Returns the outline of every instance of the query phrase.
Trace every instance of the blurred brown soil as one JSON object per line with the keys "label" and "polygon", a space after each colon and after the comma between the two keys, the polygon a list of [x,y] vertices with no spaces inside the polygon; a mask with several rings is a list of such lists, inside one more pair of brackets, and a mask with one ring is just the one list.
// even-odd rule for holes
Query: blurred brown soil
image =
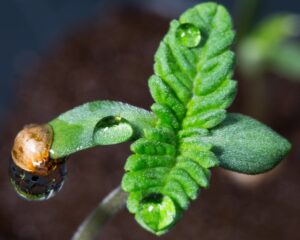
{"label": "blurred brown soil", "polygon": [[[106,194],[120,183],[126,158],[130,154],[128,144],[93,149],[75,154],[68,163],[69,176],[62,191],[53,199],[43,202],[28,202],[18,197],[9,183],[7,174],[8,160],[14,136],[24,124],[47,122],[59,114],[84,102],[100,99],[119,100],[148,109],[152,102],[147,85],[147,79],[152,73],[153,55],[161,39],[168,27],[168,21],[152,14],[129,9],[121,11],[117,10],[108,13],[102,18],[97,19],[65,35],[62,40],[41,57],[39,63],[23,77],[24,81],[17,91],[16,102],[9,115],[0,138],[0,154],[3,159],[0,170],[0,239],[45,240],[69,239],[78,225]],[[239,176],[234,176],[223,170],[213,170],[211,185],[209,190],[203,190],[197,200],[193,202],[183,218],[171,232],[161,237],[162,240],[208,240],[212,239],[217,240],[265,240],[300,239],[300,167],[300,85],[271,75],[267,82],[270,89],[268,97],[270,110],[266,121],[293,143],[293,149],[287,158],[274,171],[262,178],[244,178],[243,184],[239,184]],[[98,239],[125,240],[156,239],[156,237],[141,229],[127,211],[123,209],[103,230]],[[243,92],[247,91],[240,83],[240,93],[231,111],[248,112],[243,107]]]}

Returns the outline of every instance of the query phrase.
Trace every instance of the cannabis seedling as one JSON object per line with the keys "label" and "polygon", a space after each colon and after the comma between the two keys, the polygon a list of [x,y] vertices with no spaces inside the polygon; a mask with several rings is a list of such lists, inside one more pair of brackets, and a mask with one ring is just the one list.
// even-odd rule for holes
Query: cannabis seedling
{"label": "cannabis seedling", "polygon": [[[28,199],[40,200],[50,198],[61,188],[66,171],[65,166],[65,158],[74,153],[85,149],[101,145],[115,144],[127,141],[134,141],[131,146],[133,154],[126,160],[125,173],[122,182],[122,189],[128,193],[127,206],[129,211],[134,214],[137,221],[143,228],[157,235],[165,234],[180,219],[192,200],[196,199],[201,188],[209,188],[210,168],[219,166],[234,171],[249,174],[257,174],[270,170],[283,159],[290,149],[289,142],[270,129],[252,118],[239,114],[227,113],[225,109],[229,107],[235,97],[237,82],[231,79],[233,74],[235,55],[230,49],[235,36],[230,16],[223,6],[212,3],[204,3],[186,11],[179,19],[171,22],[169,31],[161,42],[155,57],[154,74],[149,80],[149,87],[155,103],[151,107],[151,112],[124,103],[112,101],[98,101],[84,104],[61,115],[44,125],[27,125],[16,137],[12,153],[11,181],[20,195]],[[85,223],[75,238],[86,239],[81,235],[89,224]],[[108,208],[114,212],[109,200],[99,206]]]}

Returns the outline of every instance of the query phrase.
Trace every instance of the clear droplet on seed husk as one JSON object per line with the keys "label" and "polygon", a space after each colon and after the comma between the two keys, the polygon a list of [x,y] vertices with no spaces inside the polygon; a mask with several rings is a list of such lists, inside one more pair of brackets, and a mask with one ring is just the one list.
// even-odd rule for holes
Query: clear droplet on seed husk
{"label": "clear droplet on seed husk", "polygon": [[60,161],[60,163],[56,164],[56,168],[51,171],[48,175],[38,175],[34,173],[26,171],[17,166],[12,160],[11,162],[9,172],[10,179],[13,186],[17,193],[22,197],[28,200],[46,200],[52,197],[62,188],[67,172],[66,165],[65,161]]}

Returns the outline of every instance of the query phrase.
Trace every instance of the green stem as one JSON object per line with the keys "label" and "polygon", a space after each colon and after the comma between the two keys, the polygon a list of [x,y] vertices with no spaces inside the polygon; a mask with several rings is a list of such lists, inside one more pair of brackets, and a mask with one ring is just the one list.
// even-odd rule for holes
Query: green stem
{"label": "green stem", "polygon": [[127,198],[127,193],[123,192],[121,188],[118,187],[105,197],[93,211],[81,224],[73,236],[71,240],[90,240],[94,239],[98,235],[105,223],[115,215],[119,211],[125,206]]}

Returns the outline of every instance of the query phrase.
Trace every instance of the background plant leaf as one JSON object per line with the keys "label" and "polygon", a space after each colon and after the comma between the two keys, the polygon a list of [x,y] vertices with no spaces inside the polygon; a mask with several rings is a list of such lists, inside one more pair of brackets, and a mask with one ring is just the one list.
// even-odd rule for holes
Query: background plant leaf
{"label": "background plant leaf", "polygon": [[292,80],[296,81],[300,81],[300,42],[298,43],[289,42],[281,46],[275,51],[270,55],[269,62],[270,69],[274,72],[280,75],[287,77]]}
{"label": "background plant leaf", "polygon": [[[257,74],[257,71],[261,72],[267,69],[278,73],[285,74],[287,77],[300,78],[299,70],[299,48],[295,40],[292,39],[299,36],[300,17],[293,14],[277,14],[269,17],[264,20],[255,27],[252,32],[242,39],[238,47],[239,64],[245,75],[250,75]],[[296,50],[296,53],[291,51]]]}

